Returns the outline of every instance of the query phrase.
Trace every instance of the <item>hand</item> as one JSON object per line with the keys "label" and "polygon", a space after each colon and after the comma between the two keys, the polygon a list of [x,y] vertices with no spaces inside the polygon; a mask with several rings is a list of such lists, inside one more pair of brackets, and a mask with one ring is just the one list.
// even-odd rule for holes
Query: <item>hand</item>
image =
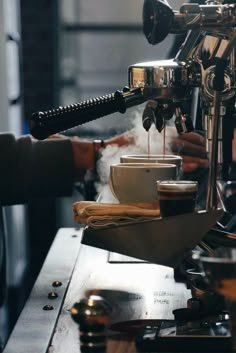
{"label": "hand", "polygon": [[205,147],[205,139],[199,134],[195,132],[190,132],[185,134],[173,137],[169,137],[169,141],[171,151],[176,154],[180,155],[183,159],[183,173],[193,172],[200,168],[204,168],[208,167],[209,163],[206,152]]}
{"label": "hand", "polygon": [[104,141],[105,145],[105,146],[110,145],[125,146],[134,145],[136,140],[136,136],[135,131],[131,129],[131,130],[115,136],[108,139]]}
{"label": "hand", "polygon": [[[72,144],[73,156],[74,160],[75,180],[78,181],[83,181],[87,171],[94,171],[96,162],[95,157],[95,152],[94,148],[93,141],[77,138],[79,137],[71,137],[70,139]],[[131,130],[130,132],[126,132],[110,138],[105,140],[104,141],[104,147],[109,145],[126,146],[134,144],[135,140],[134,134]],[[50,138],[62,138],[61,135],[55,135]]]}

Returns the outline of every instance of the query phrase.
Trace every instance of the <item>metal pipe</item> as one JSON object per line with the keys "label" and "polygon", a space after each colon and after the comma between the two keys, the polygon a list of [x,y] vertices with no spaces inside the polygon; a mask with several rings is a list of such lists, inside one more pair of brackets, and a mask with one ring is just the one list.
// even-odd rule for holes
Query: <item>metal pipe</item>
{"label": "metal pipe", "polygon": [[218,151],[218,135],[220,116],[220,114],[221,92],[215,90],[214,95],[214,106],[213,110],[214,112],[213,116],[212,129],[212,143],[210,153],[210,157],[209,176],[207,194],[206,204],[206,208],[207,210],[212,209],[216,209],[217,207],[217,186],[216,182],[217,178],[217,173]]}
{"label": "metal pipe", "polygon": [[186,62],[191,56],[192,59],[192,52],[195,47],[198,40],[202,34],[199,30],[191,30],[188,34],[185,40],[180,49],[176,55],[175,60],[182,62]]}

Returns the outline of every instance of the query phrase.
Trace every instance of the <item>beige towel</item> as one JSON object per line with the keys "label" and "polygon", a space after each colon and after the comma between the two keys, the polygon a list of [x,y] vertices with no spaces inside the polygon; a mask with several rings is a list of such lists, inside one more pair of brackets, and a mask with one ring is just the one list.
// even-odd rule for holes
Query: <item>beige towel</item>
{"label": "beige towel", "polygon": [[119,225],[134,222],[147,220],[154,219],[160,216],[159,204],[157,201],[145,203],[115,204],[111,203],[100,203],[88,201],[81,201],[73,204],[74,219],[78,223],[86,224],[92,228],[100,228],[107,227],[113,225]]}

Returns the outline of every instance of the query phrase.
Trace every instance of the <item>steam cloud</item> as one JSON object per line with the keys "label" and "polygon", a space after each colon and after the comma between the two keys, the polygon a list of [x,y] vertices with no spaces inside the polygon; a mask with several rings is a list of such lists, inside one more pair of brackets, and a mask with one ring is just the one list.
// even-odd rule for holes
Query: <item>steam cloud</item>
{"label": "steam cloud", "polygon": [[[136,137],[134,145],[124,146],[110,145],[106,147],[103,151],[97,167],[100,179],[100,183],[97,183],[96,188],[99,193],[103,192],[107,187],[109,177],[110,169],[110,165],[113,164],[120,163],[120,158],[122,155],[135,154],[148,154],[148,137],[149,141],[150,154],[162,154],[163,152],[164,132],[159,133],[157,129],[153,125],[149,131],[149,138],[148,136],[148,132],[146,132],[142,125],[142,110],[133,112],[133,116],[134,115],[132,132]],[[173,122],[170,120],[166,129],[166,144],[165,153],[171,153],[169,145],[169,140],[171,136],[177,135],[176,129],[172,127]]]}

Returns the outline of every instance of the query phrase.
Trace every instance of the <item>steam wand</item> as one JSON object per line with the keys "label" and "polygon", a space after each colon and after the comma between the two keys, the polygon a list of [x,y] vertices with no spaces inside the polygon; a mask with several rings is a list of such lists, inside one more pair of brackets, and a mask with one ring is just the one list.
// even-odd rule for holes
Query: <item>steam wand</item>
{"label": "steam wand", "polygon": [[80,102],[63,107],[58,107],[58,108],[42,112],[34,112],[29,122],[30,133],[36,138],[42,140],[53,134],[70,129],[77,126],[116,112],[125,113],[127,108],[141,104],[146,100],[143,95],[142,89],[138,88],[130,89],[129,87],[125,87],[122,91],[117,91],[114,93]]}

